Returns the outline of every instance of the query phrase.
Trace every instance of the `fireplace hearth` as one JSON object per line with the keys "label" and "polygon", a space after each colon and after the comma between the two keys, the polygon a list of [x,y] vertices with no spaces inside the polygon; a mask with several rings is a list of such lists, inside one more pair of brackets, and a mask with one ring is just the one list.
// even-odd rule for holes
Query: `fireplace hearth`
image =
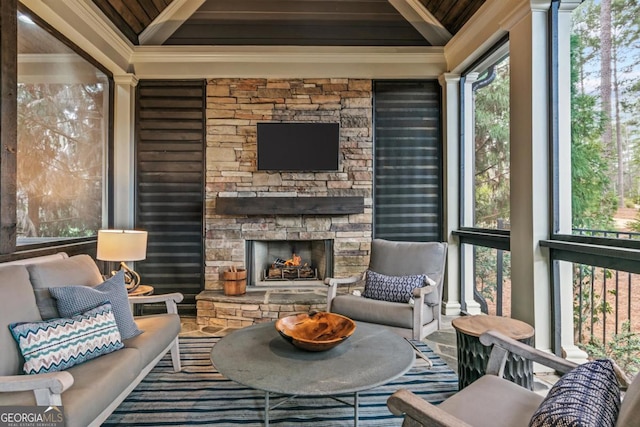
{"label": "fireplace hearth", "polygon": [[298,287],[322,284],[325,277],[333,276],[333,240],[329,239],[321,240],[246,240],[246,261],[249,287]]}

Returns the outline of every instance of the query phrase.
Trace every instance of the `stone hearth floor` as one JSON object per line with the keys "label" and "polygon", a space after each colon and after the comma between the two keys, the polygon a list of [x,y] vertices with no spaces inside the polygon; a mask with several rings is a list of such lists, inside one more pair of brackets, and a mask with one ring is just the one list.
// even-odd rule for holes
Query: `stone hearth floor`
{"label": "stone hearth floor", "polygon": [[[451,325],[451,321],[457,316],[443,316],[442,320],[443,322],[442,328],[426,337],[423,341],[437,354],[443,359],[451,369],[457,372],[457,348],[455,331]],[[180,336],[191,337],[223,336],[240,328],[208,326],[197,324],[196,317],[189,317],[181,316],[182,326],[182,331]],[[534,387],[535,391],[542,395],[545,395],[558,378],[555,374],[536,374],[534,381]]]}

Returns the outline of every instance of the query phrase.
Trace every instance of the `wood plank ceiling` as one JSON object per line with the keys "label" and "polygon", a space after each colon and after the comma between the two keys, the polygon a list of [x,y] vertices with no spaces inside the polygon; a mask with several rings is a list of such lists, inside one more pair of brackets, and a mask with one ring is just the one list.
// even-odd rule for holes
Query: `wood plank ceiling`
{"label": "wood plank ceiling", "polygon": [[[170,45],[287,45],[310,46],[428,46],[433,44],[411,24],[396,6],[405,0],[205,0],[199,9],[183,22],[163,44]],[[139,36],[169,5],[172,0],[92,0],[95,4],[134,45],[140,45]],[[412,8],[423,6],[451,35],[455,35],[486,0],[418,0],[418,5],[414,0]]]}

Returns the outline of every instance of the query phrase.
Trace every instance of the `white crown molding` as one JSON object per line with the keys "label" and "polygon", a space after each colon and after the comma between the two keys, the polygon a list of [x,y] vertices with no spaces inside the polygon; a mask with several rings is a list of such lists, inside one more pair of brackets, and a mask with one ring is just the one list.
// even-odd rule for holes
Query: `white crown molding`
{"label": "white crown molding", "polygon": [[173,0],[139,36],[138,39],[140,45],[161,45],[190,17],[198,10],[205,0]]}
{"label": "white crown molding", "polygon": [[133,87],[137,86],[137,85],[139,81],[138,77],[130,73],[125,73],[127,74],[116,75],[115,74],[113,78],[116,85],[125,85]]}
{"label": "white crown molding", "polygon": [[531,11],[532,5],[530,0],[487,0],[445,47],[445,53],[449,69],[453,72],[461,72],[502,37],[507,34],[510,28],[523,17]]}
{"label": "white crown molding", "polygon": [[147,46],[136,48],[132,58],[136,75],[141,78],[266,77],[306,77],[417,78],[435,78],[445,71],[446,64],[443,49],[439,47],[336,47],[258,46]]}
{"label": "white crown molding", "polygon": [[100,13],[90,0],[19,0],[23,4],[90,55],[113,73],[119,73],[126,72],[129,67],[133,46],[126,38],[110,26],[107,19]]}
{"label": "white crown molding", "polygon": [[439,20],[435,18],[431,12],[418,0],[388,0],[391,5],[433,46],[443,46],[447,44],[452,37],[451,33],[445,28]]}

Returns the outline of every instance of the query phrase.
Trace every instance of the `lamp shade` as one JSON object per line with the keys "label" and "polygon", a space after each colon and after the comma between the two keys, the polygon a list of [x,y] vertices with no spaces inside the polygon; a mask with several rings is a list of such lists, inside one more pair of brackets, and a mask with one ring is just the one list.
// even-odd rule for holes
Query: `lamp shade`
{"label": "lamp shade", "polygon": [[96,258],[105,261],[136,261],[146,259],[147,232],[136,230],[98,230],[97,253]]}

